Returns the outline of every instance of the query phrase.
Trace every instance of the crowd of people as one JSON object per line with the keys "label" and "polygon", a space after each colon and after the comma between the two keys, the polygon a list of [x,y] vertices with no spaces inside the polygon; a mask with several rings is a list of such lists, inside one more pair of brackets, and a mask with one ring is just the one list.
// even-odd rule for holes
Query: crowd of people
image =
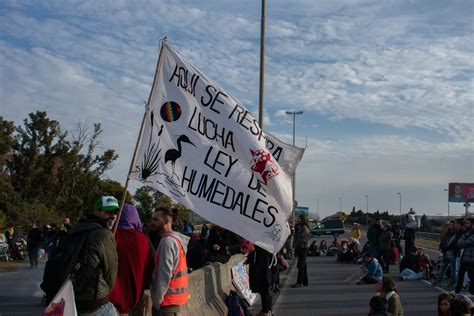
{"label": "crowd of people", "polygon": [[[71,227],[69,218],[64,218],[63,225],[58,225],[55,223],[47,224],[40,228],[38,222],[33,222],[30,228],[25,236],[21,235],[12,223],[8,225],[8,226],[4,233],[5,239],[9,249],[10,258],[13,260],[24,260],[25,255],[27,255],[30,261],[31,268],[36,268],[38,265],[38,257],[51,255]],[[20,249],[25,244],[27,252],[24,255]]]}
{"label": "crowd of people", "polygon": [[[33,223],[26,237],[28,254],[32,268],[38,268],[38,257],[42,248],[49,259],[69,246],[69,239],[80,234],[88,234],[81,255],[81,267],[73,280],[77,308],[80,315],[124,315],[138,306],[145,289],[150,289],[155,315],[178,315],[181,306],[187,302],[188,273],[214,262],[226,263],[232,255],[240,253],[248,254],[250,285],[252,291],[261,295],[262,315],[271,315],[272,293],[280,290],[279,273],[289,268],[286,260],[290,255],[282,250],[276,257],[224,228],[204,223],[198,232],[191,223],[180,221],[177,210],[160,207],[154,211],[150,224],[142,224],[135,206],[125,203],[114,235],[111,230],[119,209],[118,201],[112,196],[98,198],[92,211],[74,225],[66,218],[61,226],[53,224],[39,227],[38,223]],[[294,254],[297,258],[297,279],[294,288],[308,286],[307,256],[336,256],[336,260],[342,263],[362,263],[363,276],[358,283],[374,284],[378,294],[370,300],[370,315],[403,315],[403,307],[393,279],[389,277],[391,264],[399,261],[400,281],[437,278],[433,286],[442,286],[445,278],[449,279],[448,288],[454,288],[453,295],[441,295],[438,299],[438,315],[461,315],[473,305],[464,295],[457,295],[467,284],[470,294],[474,296],[474,282],[465,282],[474,278],[474,219],[461,219],[449,222],[442,234],[439,248],[442,255],[439,265],[439,271],[435,274],[436,266],[421,248],[415,246],[414,233],[405,231],[403,238],[399,224],[392,226],[379,218],[367,229],[367,243],[359,250],[362,235],[360,225],[354,224],[349,239],[339,239],[335,235],[329,247],[325,240],[313,241],[308,221],[304,216],[300,216],[294,230],[293,243]],[[17,232],[11,224],[5,234],[11,252],[21,257],[16,244]],[[48,277],[46,271],[43,282],[47,301],[51,301],[55,293],[48,293]],[[405,240],[404,256],[400,243],[401,238]],[[412,209],[406,217],[414,218]]]}
{"label": "crowd of people", "polygon": [[[57,276],[64,269],[59,265],[68,266],[62,260],[73,259],[71,253],[78,252],[77,262],[81,264],[70,273],[75,295],[75,302],[79,315],[126,315],[138,307],[146,289],[150,289],[154,315],[179,315],[180,307],[188,301],[188,273],[214,262],[226,263],[233,254],[248,253],[250,284],[252,291],[261,295],[263,315],[271,315],[272,292],[279,292],[279,273],[289,267],[282,255],[278,254],[275,261],[273,255],[218,225],[203,224],[200,231],[196,231],[193,225],[185,221],[180,222],[177,210],[159,206],[152,215],[151,224],[143,225],[134,205],[125,203],[114,234],[113,229],[120,207],[117,199],[111,196],[105,196],[97,199],[93,209],[79,221],[71,226],[68,220],[60,229],[52,227],[41,230],[35,222],[27,235],[31,266],[37,268],[39,248],[45,249],[48,257],[41,287],[45,292],[45,300],[49,305],[62,284],[58,284]],[[308,238],[301,246],[305,248]],[[303,255],[304,249],[298,255]],[[77,236],[86,236],[81,239]],[[73,248],[79,248],[76,252]]]}

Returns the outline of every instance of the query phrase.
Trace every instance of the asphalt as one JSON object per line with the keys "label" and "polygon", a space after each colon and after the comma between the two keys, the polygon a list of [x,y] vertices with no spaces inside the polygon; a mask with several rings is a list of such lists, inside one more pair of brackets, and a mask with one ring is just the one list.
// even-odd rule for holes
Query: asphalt
{"label": "asphalt", "polygon": [[[343,282],[352,273],[359,271],[361,265],[353,264],[342,264],[335,261],[335,257],[307,257],[309,286],[300,288],[291,288],[290,285],[296,283],[297,271],[296,267],[291,271],[285,286],[280,293],[274,300],[273,313],[278,316],[295,315],[301,316],[306,315],[367,315],[369,311],[369,301],[372,296],[376,295],[375,285],[350,285]],[[437,297],[443,289],[433,287],[426,281],[399,281],[398,265],[391,265],[391,273],[387,275],[394,279],[404,309],[405,315],[430,316],[437,314]],[[433,256],[436,252],[429,251]]]}
{"label": "asphalt", "polygon": [[[280,293],[274,297],[274,315],[282,316],[291,315],[367,315],[369,310],[368,303],[370,299],[376,292],[373,285],[362,285],[352,286],[342,282],[352,273],[359,270],[359,265],[337,263],[334,257],[308,257],[308,266],[309,286],[301,288],[291,288],[290,285],[296,283],[296,276],[297,270],[295,266],[296,260],[290,262],[291,267],[289,273],[281,273],[281,282],[283,287]],[[0,316],[37,315],[41,315],[45,305],[41,304],[42,292],[39,286],[41,282],[45,262],[40,262],[40,268],[31,270],[26,268],[27,264],[22,264],[10,267],[2,263],[4,269],[0,269]],[[390,276],[395,280],[406,315],[436,315],[436,307],[437,297],[442,290],[431,286],[424,281],[399,281],[398,266],[392,264]],[[259,311],[259,301],[251,309],[253,314]],[[436,255],[435,251],[426,250],[432,258]],[[325,238],[330,243],[330,238]]]}
{"label": "asphalt", "polygon": [[0,316],[7,316],[34,315],[41,315],[43,310],[46,307],[41,302],[43,294],[39,286],[41,284],[44,267],[42,263],[38,269],[33,269],[21,268],[15,271],[0,273]]}

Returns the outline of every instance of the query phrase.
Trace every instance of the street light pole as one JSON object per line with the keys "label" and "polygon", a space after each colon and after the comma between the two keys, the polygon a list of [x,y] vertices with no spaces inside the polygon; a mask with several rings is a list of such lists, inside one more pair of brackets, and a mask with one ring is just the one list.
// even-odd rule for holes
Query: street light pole
{"label": "street light pole", "polygon": [[263,128],[264,104],[264,69],[265,61],[264,63],[265,57],[265,15],[266,17],[265,8],[265,0],[262,0],[261,3],[262,8],[261,9],[261,23],[260,46],[260,63],[259,98],[259,125],[262,130]]}
{"label": "street light pole", "polygon": [[317,216],[319,219],[319,199],[317,199]]}
{"label": "street light pole", "polygon": [[448,221],[450,218],[450,210],[449,195],[449,191],[448,189],[444,189],[444,191],[446,191],[448,195],[447,203],[448,217]]}
{"label": "street light pole", "polygon": [[[295,171],[292,177],[292,194],[293,204],[292,217],[292,224],[294,228],[295,222],[295,210],[296,206],[295,199],[295,177],[296,171]],[[286,111],[287,116],[288,115],[292,115],[293,117],[293,147],[295,144],[295,116],[298,115],[302,115],[303,113],[303,111]]]}
{"label": "street light pole", "polygon": [[342,197],[339,197],[340,203],[340,211],[342,214]]}
{"label": "street light pole", "polygon": [[400,226],[401,228],[401,223],[402,213],[401,211],[402,207],[402,196],[400,192],[396,193],[399,195],[399,208],[400,216],[399,220]]}
{"label": "street light pole", "polygon": [[365,195],[366,199],[366,208],[367,220],[367,224],[368,226],[369,211],[369,199],[368,195]]}

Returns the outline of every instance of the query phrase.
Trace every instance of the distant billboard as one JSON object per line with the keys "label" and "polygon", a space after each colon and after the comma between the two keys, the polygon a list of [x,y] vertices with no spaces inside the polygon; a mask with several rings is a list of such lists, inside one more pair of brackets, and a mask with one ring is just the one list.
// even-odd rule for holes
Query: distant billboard
{"label": "distant billboard", "polygon": [[305,207],[299,206],[297,207],[296,208],[296,216],[298,216],[302,214],[303,215],[306,217],[310,216],[309,215],[309,207]]}
{"label": "distant billboard", "polygon": [[449,183],[449,202],[458,202],[463,203],[470,202],[474,202],[474,183]]}

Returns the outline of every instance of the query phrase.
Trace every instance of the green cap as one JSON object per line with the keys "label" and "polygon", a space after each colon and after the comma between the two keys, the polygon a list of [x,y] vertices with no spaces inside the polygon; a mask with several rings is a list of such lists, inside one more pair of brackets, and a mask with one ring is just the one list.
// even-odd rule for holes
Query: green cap
{"label": "green cap", "polygon": [[98,198],[95,203],[95,207],[97,210],[101,210],[109,212],[115,211],[119,209],[120,207],[118,202],[116,198],[112,196],[103,196],[99,198]]}

